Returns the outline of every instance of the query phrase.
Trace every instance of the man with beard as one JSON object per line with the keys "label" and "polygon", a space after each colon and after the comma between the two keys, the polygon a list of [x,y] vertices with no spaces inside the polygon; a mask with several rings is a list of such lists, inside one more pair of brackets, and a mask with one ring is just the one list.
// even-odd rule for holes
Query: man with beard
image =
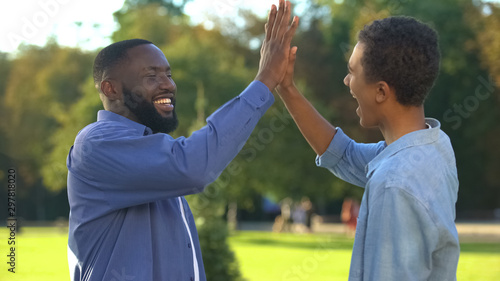
{"label": "man with beard", "polygon": [[430,27],[412,18],[406,17],[389,17],[365,26],[358,36],[358,41],[348,62],[348,74],[343,81],[359,104],[356,112],[363,127],[378,128],[384,136],[385,141],[369,144],[357,143],[322,117],[293,84],[293,69],[297,49],[292,47],[287,73],[278,88],[279,94],[303,135],[317,154],[316,164],[329,170],[341,179],[365,189],[358,217],[350,271],[349,280],[430,280],[455,280],[459,254],[459,241],[454,221],[458,187],[457,173],[454,153],[448,136],[442,131],[438,120],[425,117],[423,104],[438,74],[440,58],[437,33]]}
{"label": "man with beard", "polygon": [[213,182],[240,150],[260,118],[274,101],[271,92],[284,76],[288,62],[290,43],[298,24],[298,17],[290,25],[291,3],[280,0],[279,8],[272,7],[266,27],[266,36],[262,46],[259,70],[255,79],[240,95],[228,102],[207,118],[207,125],[187,138],[173,138],[168,134],[178,126],[175,112],[176,86],[172,78],[172,70],[163,53],[149,41],[138,39],[117,42],[105,48],[97,55],[94,65],[94,80],[105,109],[98,112],[98,121],[89,125],[79,132],[69,153],[67,161],[68,172],[68,193],[70,208],[70,222],[68,252],[71,280],[138,280],[149,281],[172,280],[206,280],[197,232],[192,214],[183,196],[202,192],[205,186]]}

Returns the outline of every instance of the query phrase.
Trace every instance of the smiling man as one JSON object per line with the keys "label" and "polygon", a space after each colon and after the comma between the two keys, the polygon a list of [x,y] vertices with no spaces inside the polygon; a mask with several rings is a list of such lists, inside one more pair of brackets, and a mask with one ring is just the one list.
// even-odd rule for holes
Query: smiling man
{"label": "smiling man", "polygon": [[178,97],[171,67],[162,51],[150,42],[142,39],[134,39],[114,43],[100,51],[94,62],[94,80],[105,109],[98,112],[97,122],[89,125],[79,132],[68,156],[68,195],[70,208],[68,252],[71,280],[99,281],[126,280],[157,281],[206,280],[197,232],[192,214],[183,196],[200,192],[217,177],[241,149],[260,118],[275,100],[271,92],[283,78],[287,67],[290,43],[298,24],[298,17],[290,25],[291,3],[281,0],[278,10],[273,4],[266,27],[266,34],[261,51],[261,60],[256,78],[242,93],[221,107],[207,119],[207,125],[187,138],[173,138],[168,134],[178,126],[174,103]]}
{"label": "smiling man", "polygon": [[455,280],[459,253],[459,241],[454,221],[458,187],[458,181],[454,154],[449,138],[440,128],[440,124],[437,120],[425,117],[423,104],[438,74],[440,58],[437,33],[425,24],[408,17],[393,17],[375,21],[360,31],[357,44],[348,63],[349,72],[343,81],[359,104],[356,112],[360,119],[361,126],[378,128],[386,140],[373,144],[356,143],[343,132],[326,121],[300,93],[293,83],[293,70],[297,48],[292,48],[287,73],[278,88],[280,96],[304,136],[318,155],[316,162],[318,166],[327,168],[339,178],[365,189],[359,214],[349,276],[349,280],[378,280],[382,281],[421,280]]}

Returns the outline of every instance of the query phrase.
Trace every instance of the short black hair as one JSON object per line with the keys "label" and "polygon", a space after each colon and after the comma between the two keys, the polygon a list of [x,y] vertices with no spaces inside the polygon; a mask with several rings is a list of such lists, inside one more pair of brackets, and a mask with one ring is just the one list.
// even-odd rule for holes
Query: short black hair
{"label": "short black hair", "polygon": [[116,42],[104,48],[99,52],[94,61],[93,70],[93,77],[95,85],[99,86],[102,81],[102,76],[105,71],[110,69],[120,63],[123,59],[127,58],[127,51],[132,48],[140,45],[149,44],[154,44],[148,40],[140,39],[130,39],[127,40]]}
{"label": "short black hair", "polygon": [[366,79],[370,82],[384,81],[395,89],[397,101],[401,104],[407,106],[421,106],[434,84],[439,72],[440,57],[437,32],[427,25],[413,18],[404,16],[397,16],[374,21],[359,32],[358,41],[365,47],[361,62],[363,66]]}

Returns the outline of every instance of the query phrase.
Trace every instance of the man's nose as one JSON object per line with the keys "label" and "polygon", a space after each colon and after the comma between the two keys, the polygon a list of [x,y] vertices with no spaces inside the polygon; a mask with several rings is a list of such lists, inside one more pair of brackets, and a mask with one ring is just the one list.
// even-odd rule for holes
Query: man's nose
{"label": "man's nose", "polygon": [[347,74],[344,79],[343,81],[345,85],[349,87],[350,77],[349,79],[349,74]]}
{"label": "man's nose", "polygon": [[176,85],[174,81],[171,76],[167,75],[162,75],[160,78],[159,85],[160,89],[164,90],[175,91],[176,87]]}

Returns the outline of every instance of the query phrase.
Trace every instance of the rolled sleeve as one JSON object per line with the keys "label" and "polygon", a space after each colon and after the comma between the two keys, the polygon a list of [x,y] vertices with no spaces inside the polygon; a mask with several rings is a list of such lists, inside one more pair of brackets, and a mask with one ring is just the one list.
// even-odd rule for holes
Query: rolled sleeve
{"label": "rolled sleeve", "polygon": [[350,138],[338,127],[337,131],[332,141],[326,151],[321,156],[317,156],[316,161],[316,165],[320,167],[326,168],[339,178],[350,183],[361,187],[365,187],[367,181],[366,168],[367,164],[381,151],[385,148],[385,142],[367,144],[361,143],[357,143]]}
{"label": "rolled sleeve", "polygon": [[342,130],[342,129],[337,127],[337,131],[329,146],[325,152],[320,156],[319,154],[316,158],[316,164],[318,167],[329,168],[336,166],[342,158],[351,140]]}

